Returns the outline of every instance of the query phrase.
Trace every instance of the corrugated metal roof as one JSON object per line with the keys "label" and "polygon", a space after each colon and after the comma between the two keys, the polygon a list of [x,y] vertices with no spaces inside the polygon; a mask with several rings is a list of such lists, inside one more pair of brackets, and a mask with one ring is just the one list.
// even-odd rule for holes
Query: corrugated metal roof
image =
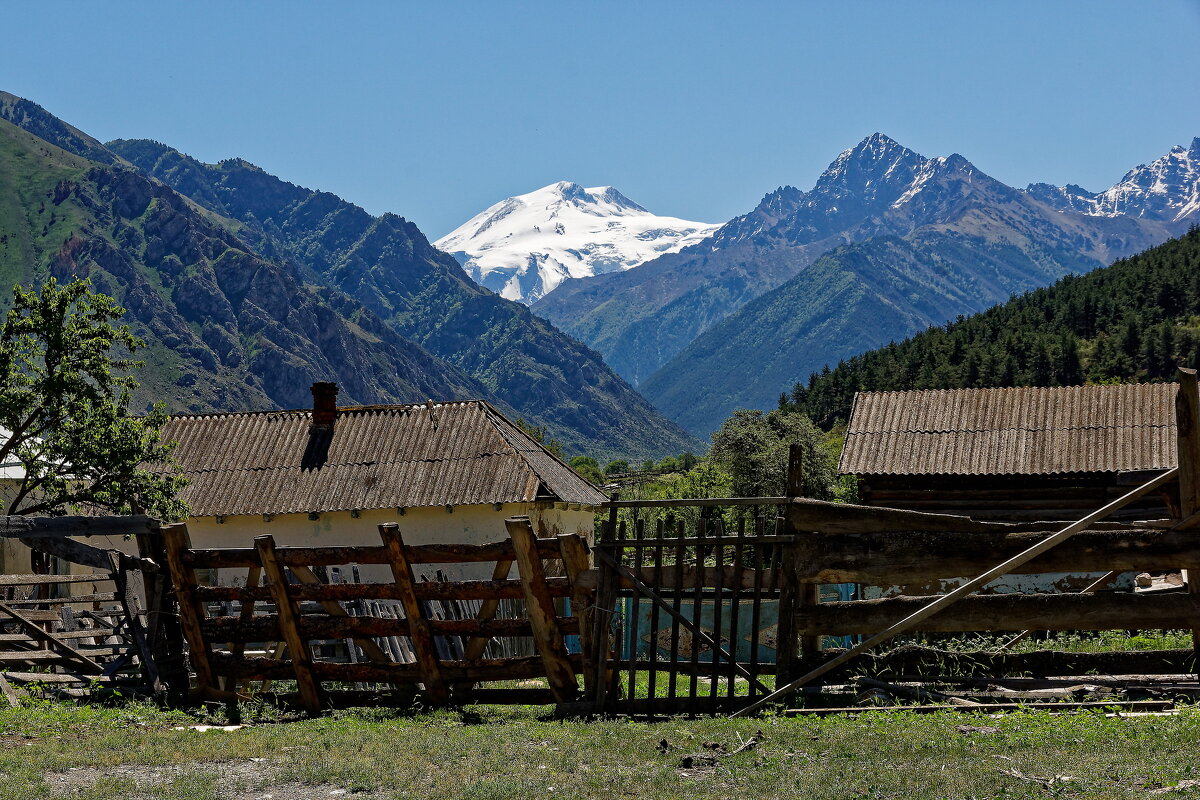
{"label": "corrugated metal roof", "polygon": [[481,400],[433,404],[339,408],[333,431],[312,428],[310,410],[204,415],[171,417],[164,429],[164,439],[178,442],[174,455],[191,484],[181,494],[196,516],[319,512],[355,509],[526,502],[541,498],[596,506],[607,497]]}
{"label": "corrugated metal roof", "polygon": [[1003,475],[1133,471],[1170,468],[1176,465],[1175,384],[1130,384],[1064,387],[1037,387],[857,393],[839,468],[843,474],[916,474]]}

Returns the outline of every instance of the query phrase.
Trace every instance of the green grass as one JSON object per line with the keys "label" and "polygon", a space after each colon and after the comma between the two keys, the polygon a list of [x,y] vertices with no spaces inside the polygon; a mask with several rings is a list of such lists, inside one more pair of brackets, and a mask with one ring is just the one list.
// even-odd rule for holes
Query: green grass
{"label": "green grass", "polygon": [[[225,788],[218,774],[254,764],[258,770],[240,773],[243,787],[259,792],[284,783],[373,792],[377,797],[466,798],[740,798],[1096,798],[1144,797],[1149,790],[1200,778],[1194,754],[1200,735],[1200,710],[1189,708],[1174,716],[1114,718],[1095,713],[1056,716],[1026,712],[995,718],[954,715],[873,714],[839,718],[675,719],[651,724],[622,720],[556,721],[533,709],[483,707],[408,715],[368,710],[340,713],[310,720],[281,721],[277,718],[231,733],[171,729],[197,721],[193,717],[137,706],[109,709],[36,702],[18,710],[0,710],[0,799],[7,800],[59,797],[126,800],[138,796],[134,765],[158,770],[163,779],[147,796],[191,800],[220,797]],[[77,793],[52,794],[47,774],[96,767],[101,776]],[[682,768],[683,756],[713,753],[704,743],[714,742],[731,751],[754,736],[762,741],[756,748]],[[1200,796],[1195,789],[1182,789],[1168,797]],[[975,725],[983,730],[961,732],[961,725]]]}

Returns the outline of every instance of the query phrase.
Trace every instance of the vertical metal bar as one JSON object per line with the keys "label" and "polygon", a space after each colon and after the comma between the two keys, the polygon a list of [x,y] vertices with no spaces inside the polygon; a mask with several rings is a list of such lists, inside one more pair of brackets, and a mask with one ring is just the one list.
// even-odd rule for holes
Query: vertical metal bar
{"label": "vertical metal bar", "polygon": [[[654,603],[651,610],[649,652],[649,669],[647,695],[647,712],[650,718],[654,718],[657,683],[657,659],[660,617],[659,605]],[[661,592],[663,583],[662,579],[663,541],[665,530],[664,522],[661,518],[656,521],[655,537],[658,543],[654,549],[653,580],[654,586]]]}
{"label": "vertical metal bar", "polygon": [[[616,606],[625,602],[620,577],[614,575],[614,579],[617,590],[614,600],[614,610],[616,622],[616,629],[615,636],[617,657],[610,675],[610,691],[614,697],[618,698],[622,697],[621,684],[621,663],[620,654],[624,646],[625,638],[624,607],[618,612]],[[621,520],[617,523],[615,549],[614,554],[618,564],[624,563],[627,537],[627,524],[625,520]]]}
{"label": "vertical metal bar", "polygon": [[[725,532],[723,519],[719,516],[714,522],[715,545],[714,550],[714,578],[712,585],[714,599],[713,610],[713,640],[719,646],[722,642],[722,606],[724,598],[724,542]],[[720,680],[722,668],[718,647],[713,649],[711,662],[710,695],[709,707],[712,713],[716,714],[720,693]]]}
{"label": "vertical metal bar", "polygon": [[673,608],[676,613],[672,615],[670,653],[670,669],[668,677],[668,695],[673,702],[676,698],[677,681],[679,669],[679,648],[680,626],[679,620],[683,587],[684,563],[686,555],[685,522],[681,519],[676,522],[676,534],[674,574],[674,586],[672,602]]}
{"label": "vertical metal bar", "polygon": [[751,660],[749,671],[752,677],[750,683],[750,695],[753,699],[757,694],[756,680],[759,676],[759,655],[764,562],[761,538],[764,534],[765,528],[764,521],[761,516],[756,516],[754,520],[755,541],[753,545],[754,563],[753,591],[751,612],[750,651]]}
{"label": "vertical metal bar", "polygon": [[[640,626],[640,589],[635,585],[632,590],[629,605],[628,633],[626,637],[629,648],[628,681],[628,697],[631,702],[637,698],[637,652],[640,642],[639,636]],[[632,547],[633,560],[632,571],[641,580],[641,566],[643,558],[644,520],[639,518],[634,521],[634,540],[637,544]]]}
{"label": "vertical metal bar", "polygon": [[[705,529],[707,520],[700,518],[697,525],[697,534],[694,545],[696,556],[693,573],[694,577],[694,584],[692,617],[693,627],[700,630],[703,601],[703,591],[704,581],[702,575],[704,564],[704,549]],[[690,662],[691,672],[689,688],[689,711],[694,712],[698,695],[699,657],[700,642],[693,632],[690,641],[691,645]]]}
{"label": "vertical metal bar", "polygon": [[743,549],[745,542],[745,517],[739,517],[737,524],[736,537],[733,556],[733,583],[730,595],[730,641],[728,649],[733,658],[729,664],[728,677],[727,697],[731,700],[736,696],[736,668],[740,640],[738,627],[741,601],[743,597],[742,585],[743,581]]}

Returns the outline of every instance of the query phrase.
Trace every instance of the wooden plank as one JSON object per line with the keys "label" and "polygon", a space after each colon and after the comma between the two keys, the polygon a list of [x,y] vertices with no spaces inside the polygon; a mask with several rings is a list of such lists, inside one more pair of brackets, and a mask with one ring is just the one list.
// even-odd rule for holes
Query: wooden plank
{"label": "wooden plank", "polygon": [[4,603],[0,603],[0,613],[8,616],[29,634],[32,639],[46,642],[49,647],[57,651],[65,658],[75,663],[90,673],[95,674],[103,672],[102,666],[75,648],[60,640],[35,623],[30,614],[19,611]]}
{"label": "wooden plank", "polygon": [[207,614],[197,594],[197,579],[194,569],[184,563],[183,556],[190,548],[190,538],[186,524],[165,526],[162,530],[162,535],[168,567],[177,599],[181,627],[188,644],[189,657],[199,691],[217,689],[209,664],[212,656],[211,645],[202,634],[200,623]]}
{"label": "wooden plank", "polygon": [[1062,701],[1017,703],[982,703],[971,706],[946,704],[942,705],[854,706],[850,707],[785,709],[784,716],[828,716],[844,714],[873,713],[928,713],[947,712],[970,713],[994,713],[1028,711],[1039,711],[1062,712],[1087,710],[1142,711],[1162,711],[1175,708],[1173,701],[1159,700],[1115,700],[1109,701],[1069,702]]}
{"label": "wooden plank", "polygon": [[[312,640],[355,638],[382,638],[411,635],[410,621],[404,618],[369,616],[352,616],[300,615],[297,625],[303,639]],[[214,641],[245,642],[275,641],[282,635],[276,615],[260,615],[247,620],[234,616],[215,617],[201,621],[201,630],[207,638]],[[532,636],[532,627],[527,619],[467,619],[427,619],[426,625],[434,636],[473,636],[489,639],[499,636]],[[556,624],[568,634],[576,634],[579,630],[579,620],[574,617],[556,617]],[[385,661],[394,660],[386,656]]]}
{"label": "wooden plank", "polygon": [[134,559],[118,551],[114,550],[109,552],[112,574],[117,590],[118,598],[125,616],[125,625],[131,636],[139,657],[141,669],[154,696],[159,697],[164,696],[165,688],[160,677],[157,665],[143,626],[137,605],[137,598],[129,581],[130,561]]}
{"label": "wooden plank", "polygon": [[[798,687],[814,680],[839,665],[854,658],[912,628],[999,577],[1008,573],[1061,543],[1122,507],[1178,477],[1178,468],[1173,468],[1084,518],[1066,527],[1031,547],[931,602],[916,612],[865,640],[841,655],[741,710],[734,716],[745,716],[767,704],[786,696]],[[1022,624],[1021,628],[1039,626]]]}
{"label": "wooden plank", "polygon": [[[980,595],[962,598],[953,609],[948,609],[937,615],[913,622],[907,630],[925,632],[1067,630],[1167,629],[1185,627],[1192,614],[1192,598],[1182,593],[1138,594],[1122,592],[1090,594],[1006,594]],[[815,608],[799,611],[796,625],[806,634],[844,635],[851,634],[873,634],[908,618],[933,602],[937,597],[900,597],[886,599],[825,603]]]}
{"label": "wooden plank", "polygon": [[[354,642],[370,660],[378,662],[389,662],[393,660],[370,638],[353,638]],[[316,585],[325,585],[308,566],[291,566],[291,571],[303,584]],[[347,618],[350,616],[343,607],[336,602],[327,600],[320,603],[324,611],[332,617]]]}
{"label": "wooden plank", "polygon": [[46,585],[66,584],[99,583],[111,582],[112,578],[110,574],[96,573],[88,575],[0,575],[0,587]]}
{"label": "wooden plank", "polygon": [[[871,533],[832,533],[810,538],[798,545],[805,580],[817,583],[860,583],[879,586],[926,583],[945,578],[975,575],[992,565],[1016,556],[1045,537],[1031,532],[996,532],[974,533],[912,531]],[[1031,574],[1061,572],[1077,574],[1114,571],[1175,570],[1182,564],[1200,562],[1200,537],[1183,530],[1131,529],[1120,531],[1081,531],[1068,542],[1021,565],[1012,574]]]}
{"label": "wooden plank", "polygon": [[16,708],[20,707],[20,701],[8,680],[6,678],[3,672],[0,672],[0,692],[11,707]]}
{"label": "wooden plank", "polygon": [[[1179,388],[1176,395],[1177,448],[1179,469],[1179,492],[1181,517],[1187,520],[1200,511],[1200,387],[1195,369],[1178,368],[1177,373]],[[1189,594],[1193,600],[1196,611],[1192,618],[1193,648],[1197,657],[1197,669],[1200,670],[1200,622],[1196,619],[1200,611],[1200,558],[1193,558],[1182,562]]]}
{"label": "wooden plank", "polygon": [[1020,523],[979,521],[966,516],[832,502],[796,497],[788,504],[788,513],[795,529],[803,531],[811,530],[826,533],[880,533],[892,531],[933,531],[966,533],[996,531],[1039,531],[1051,533],[1057,529],[1051,521]]}
{"label": "wooden plank", "polygon": [[441,672],[432,634],[423,607],[414,590],[415,579],[398,526],[394,523],[386,523],[379,526],[379,532],[388,555],[391,569],[410,628],[409,636],[415,653],[422,682],[433,706],[442,706],[448,703],[448,689]]}
{"label": "wooden plank", "polygon": [[[492,637],[482,636],[474,636],[469,639],[464,648],[464,659],[474,659],[482,657],[488,643]],[[498,612],[500,599],[491,597],[482,601],[477,616],[477,620],[493,620]],[[506,558],[497,561],[493,571],[493,582],[507,581],[513,561]]]}
{"label": "wooden plank", "polygon": [[160,528],[160,523],[153,518],[143,515],[122,516],[70,516],[44,517],[0,516],[0,538],[53,538],[99,536],[121,536],[142,533],[156,533]]}
{"label": "wooden plank", "polygon": [[557,702],[571,702],[578,696],[578,687],[575,670],[568,657],[562,633],[558,626],[553,601],[546,588],[544,568],[535,548],[536,535],[528,516],[505,519],[505,525],[513,543],[516,563],[524,590],[528,616],[532,628],[535,647],[544,664],[551,691]]}
{"label": "wooden plank", "polygon": [[[381,546],[350,546],[308,547],[287,546],[276,548],[282,566],[338,566],[352,564],[389,565],[387,551]],[[450,543],[440,544],[407,545],[410,564],[471,563],[496,561],[514,558],[511,541],[505,540],[479,545]],[[191,566],[203,568],[247,568],[258,562],[253,548],[211,548],[192,551],[187,557]],[[539,558],[548,559],[558,558],[557,542],[553,538],[537,539]]]}
{"label": "wooden plank", "polygon": [[[523,599],[523,589],[519,580],[504,580],[498,581],[478,580],[474,581],[426,581],[418,583],[413,589],[417,598],[422,600]],[[402,600],[401,594],[393,583],[366,584],[299,584],[291,586],[292,596],[299,602],[311,601],[376,600]],[[268,587],[197,586],[196,597],[205,600],[232,601],[268,601],[272,598]],[[565,577],[546,578],[547,588],[552,597],[569,597],[573,588]]]}
{"label": "wooden plank", "polygon": [[275,542],[271,535],[260,535],[254,539],[265,578],[274,598],[278,620],[283,640],[287,643],[294,675],[303,706],[310,713],[319,713],[322,703],[320,687],[314,675],[311,651],[307,641],[302,638],[297,628],[299,611],[295,601],[289,594],[287,577],[275,556]]}
{"label": "wooden plank", "polygon": [[[788,584],[795,584],[795,609],[812,608],[820,603],[819,586],[811,583],[799,583],[803,567],[797,545],[784,545],[784,588],[781,595],[779,637],[785,644],[789,640],[784,639],[785,630],[791,635],[793,626],[784,624],[786,615],[783,603],[788,593]],[[787,477],[787,493],[794,497],[804,497],[803,446],[793,442],[789,447],[789,457]],[[798,643],[801,658],[810,658],[821,650],[822,637],[809,635],[799,637]],[[790,515],[787,515],[788,533],[799,535],[807,533],[803,538],[812,540],[820,537],[814,531],[802,531],[795,527]],[[788,677],[788,669],[781,669],[781,674]]]}
{"label": "wooden plank", "polygon": [[[449,681],[469,683],[515,680],[545,677],[545,668],[540,656],[499,659],[481,659],[473,661],[451,661],[441,662],[443,678]],[[350,663],[318,662],[313,665],[316,676],[323,681],[405,684],[421,681],[422,677],[419,666],[415,663]],[[246,657],[236,660],[228,658],[225,654],[215,653],[213,662],[214,670],[223,675],[249,681],[290,678],[290,668],[271,659]],[[572,662],[576,667],[582,663],[578,657],[572,656]]]}
{"label": "wooden plank", "polygon": [[[595,599],[595,590],[580,584],[579,577],[590,570],[590,561],[586,539],[578,534],[560,534],[558,538],[561,556],[568,579],[572,586],[571,603],[571,614],[578,622],[581,654],[583,658],[582,668],[586,695],[590,697],[595,678],[594,667],[592,663],[591,622],[592,606]],[[476,657],[467,652],[466,658]]]}
{"label": "wooden plank", "polygon": [[191,678],[185,658],[185,638],[177,609],[179,604],[168,570],[164,537],[156,533],[135,534],[135,540],[139,556],[145,562],[152,562],[160,567],[155,574],[142,569],[146,607],[146,631],[162,679],[167,688],[166,703],[178,707],[186,702],[191,684]]}

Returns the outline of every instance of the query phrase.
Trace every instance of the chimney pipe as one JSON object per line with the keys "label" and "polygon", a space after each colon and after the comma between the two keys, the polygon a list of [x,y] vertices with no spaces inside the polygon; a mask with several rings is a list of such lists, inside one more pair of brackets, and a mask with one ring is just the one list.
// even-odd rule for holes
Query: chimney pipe
{"label": "chimney pipe", "polygon": [[313,397],[312,424],[317,427],[332,428],[336,415],[336,399],[338,392],[337,384],[333,382],[317,382],[312,385],[311,390]]}

